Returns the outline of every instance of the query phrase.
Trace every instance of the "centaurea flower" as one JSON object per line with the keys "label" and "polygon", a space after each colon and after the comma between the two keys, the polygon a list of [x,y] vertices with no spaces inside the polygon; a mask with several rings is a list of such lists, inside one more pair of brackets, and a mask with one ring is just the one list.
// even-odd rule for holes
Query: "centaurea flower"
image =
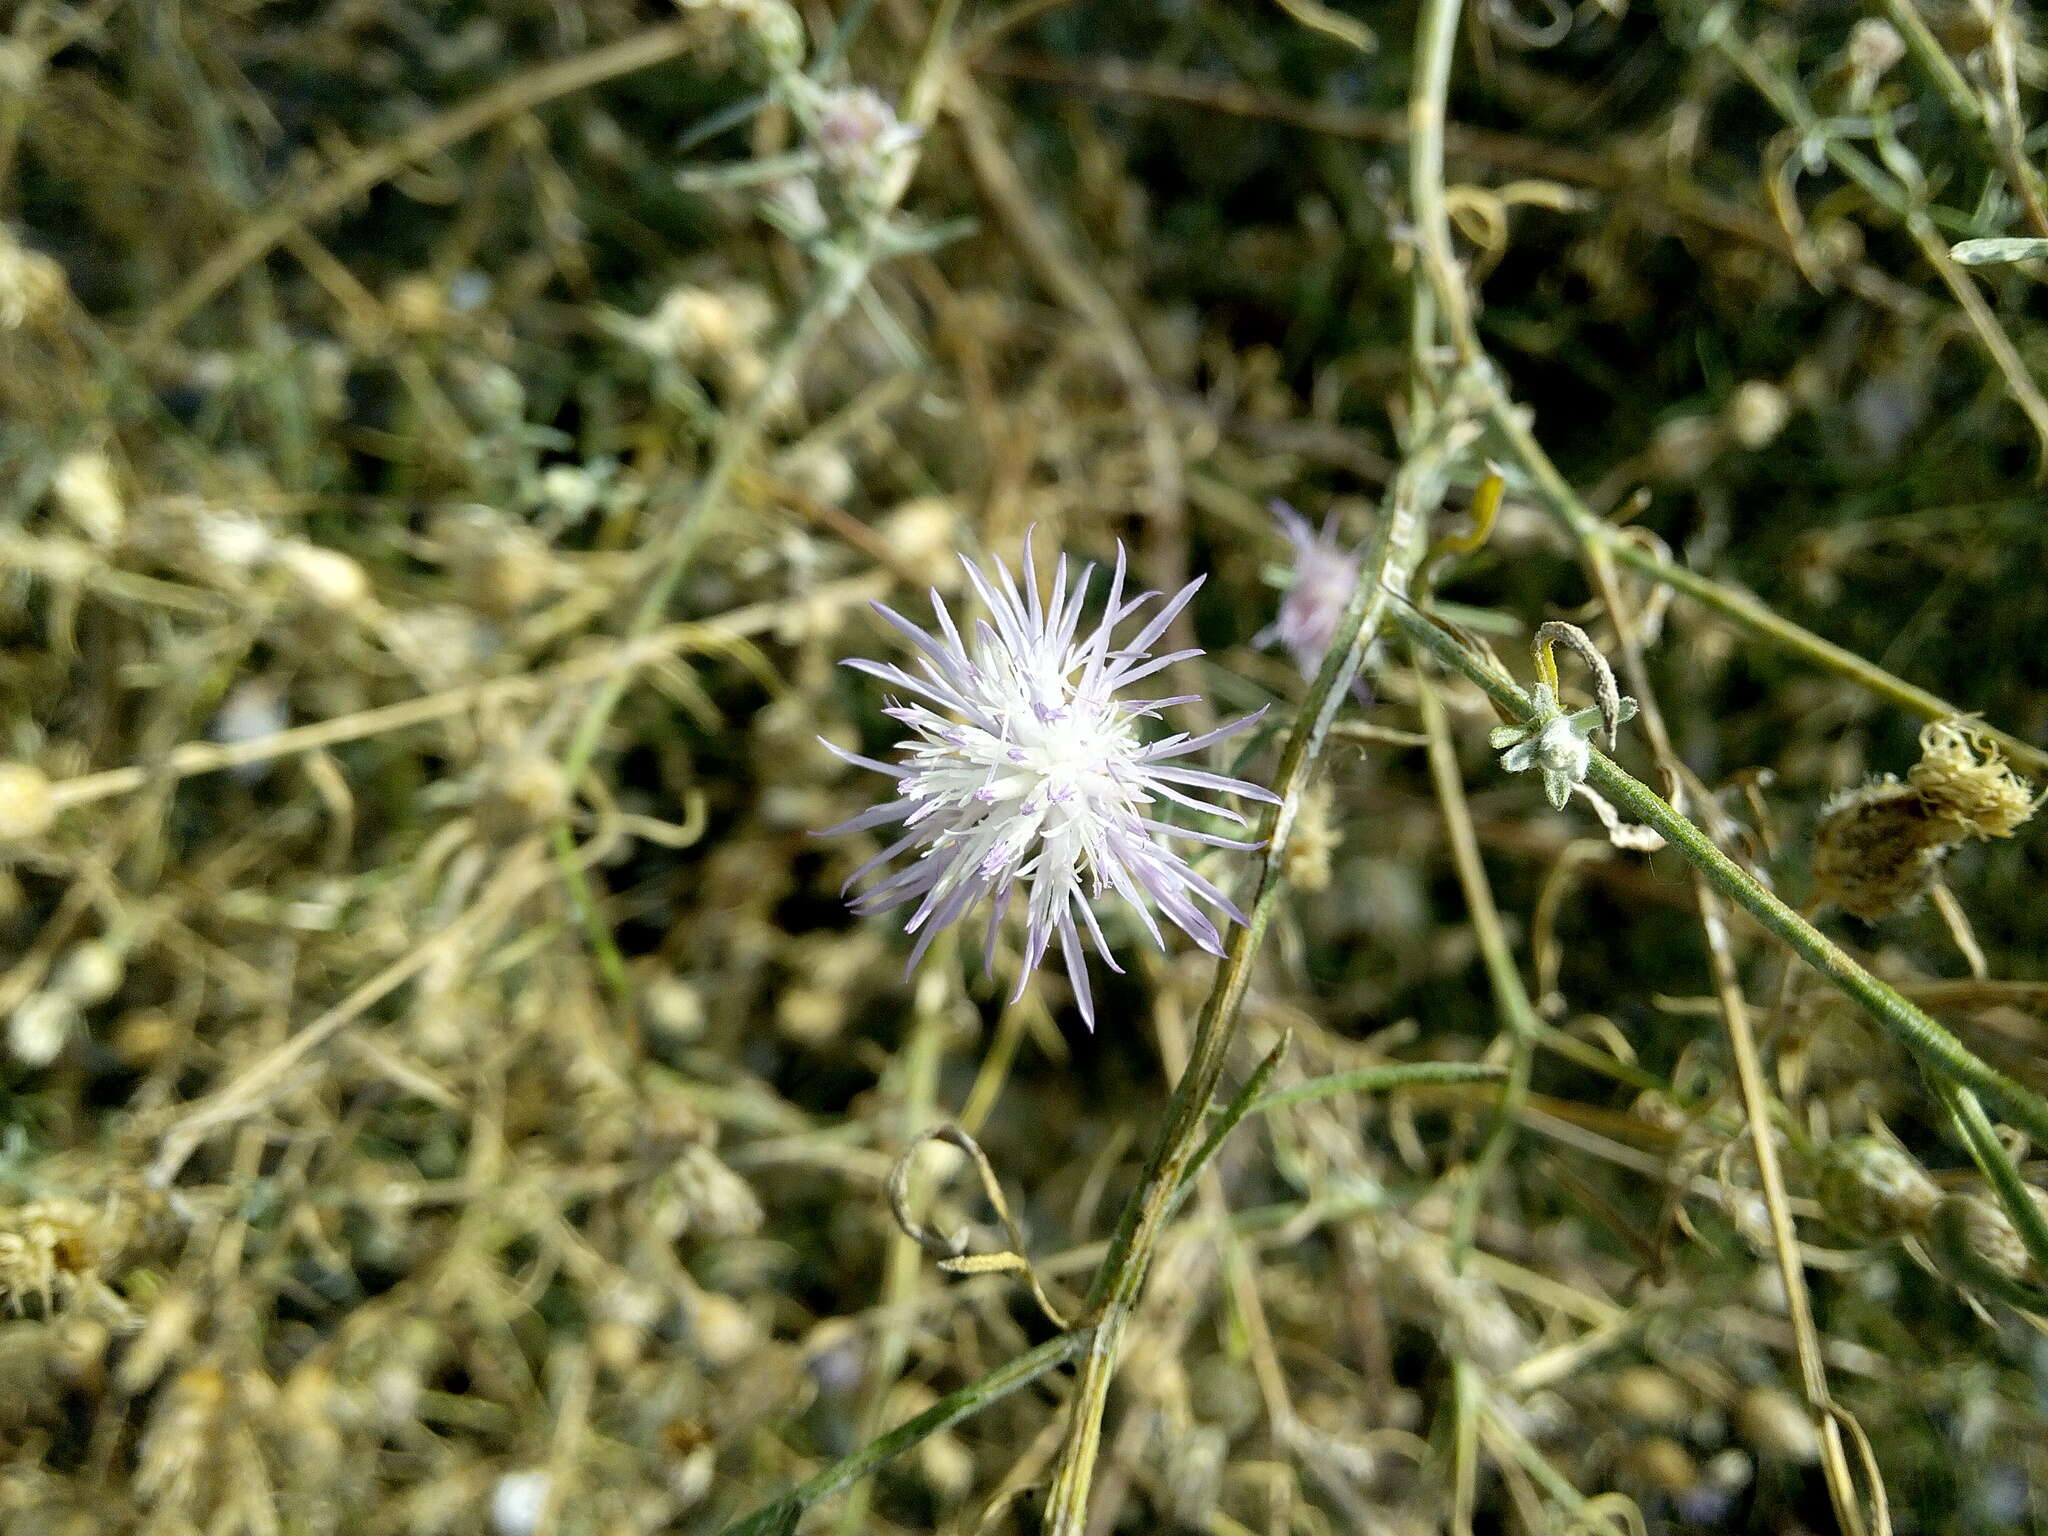
{"label": "centaurea flower", "polygon": [[1312,679],[1317,673],[1360,576],[1359,556],[1338,547],[1336,515],[1327,516],[1319,533],[1289,504],[1276,500],[1270,507],[1294,549],[1295,565],[1283,578],[1285,588],[1276,622],[1253,638],[1255,646],[1277,641],[1287,650],[1304,676]]}
{"label": "centaurea flower", "polygon": [[963,557],[968,578],[989,613],[965,639],[938,592],[932,591],[938,634],[926,631],[882,604],[874,606],[919,652],[917,671],[855,657],[844,663],[916,697],[891,700],[884,713],[909,728],[900,763],[884,763],[825,744],[840,758],[897,780],[895,797],[829,831],[842,834],[899,823],[904,834],[848,878],[847,888],[906,852],[912,859],[852,901],[863,915],[916,903],[905,930],[920,935],[910,960],[912,968],[936,935],[984,899],[990,903],[984,945],[992,952],[998,925],[1021,891],[1025,908],[1025,941],[1018,996],[1056,935],[1082,1017],[1092,1028],[1094,1012],[1080,927],[1117,972],[1090,899],[1112,892],[1127,904],[1155,942],[1164,945],[1154,908],[1209,953],[1222,954],[1221,932],[1204,905],[1231,921],[1246,921],[1238,906],[1167,844],[1170,837],[1239,850],[1260,845],[1168,824],[1156,817],[1163,801],[1244,826],[1240,814],[1194,797],[1197,790],[1274,803],[1278,797],[1255,785],[1178,761],[1253,726],[1264,710],[1200,734],[1177,733],[1148,744],[1139,723],[1198,696],[1124,699],[1122,691],[1201,650],[1149,653],[1202,584],[1199,578],[1163,602],[1135,634],[1118,643],[1114,633],[1162,594],[1124,595],[1126,560],[1121,544],[1100,622],[1082,635],[1079,625],[1094,566],[1072,581],[1062,556],[1048,597],[1030,572],[1028,543],[1024,588],[1000,563],[988,574]]}

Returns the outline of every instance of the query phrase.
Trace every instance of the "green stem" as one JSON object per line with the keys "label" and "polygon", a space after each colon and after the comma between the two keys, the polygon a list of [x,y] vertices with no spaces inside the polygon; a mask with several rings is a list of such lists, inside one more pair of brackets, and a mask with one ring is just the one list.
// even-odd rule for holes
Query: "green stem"
{"label": "green stem", "polygon": [[[1708,12],[1697,0],[1675,0],[1674,9],[1692,16],[1702,41],[1719,50],[1807,143],[1819,144],[1834,167],[1897,219],[1963,311],[1977,340],[2036,434],[2044,472],[2048,472],[2048,405],[2025,362],[2000,326],[1974,283],[1949,255],[1949,239],[1938,226],[1942,222],[1963,233],[1976,233],[1969,220],[1930,203],[1919,189],[1908,186],[1824,124],[1794,78],[1779,71],[1736,31],[1733,8],[1720,7]],[[2032,186],[2015,183],[2015,189],[2030,196]]]}
{"label": "green stem", "polygon": [[[901,150],[872,201],[842,238],[824,243],[819,257],[820,275],[796,320],[772,356],[759,386],[719,434],[710,462],[675,520],[657,536],[650,554],[655,571],[628,625],[627,636],[636,639],[656,627],[740,467],[753,455],[779,403],[794,386],[813,350],[865,286],[875,266],[906,247],[893,224],[894,211],[915,172],[918,150],[914,147]],[[958,0],[943,0],[934,13],[915,71],[904,94],[906,120],[917,127],[929,126],[936,112]],[[595,753],[600,736],[631,679],[622,673],[606,678],[580,718],[564,759],[570,782],[578,781]],[[793,70],[784,83],[784,95],[800,101],[811,83]]]}
{"label": "green stem", "polygon": [[1045,1530],[1052,1536],[1080,1536],[1086,1525],[1086,1506],[1107,1395],[1124,1326],[1137,1301],[1156,1244],[1189,1166],[1203,1142],[1203,1127],[1227,1059],[1254,960],[1277,907],[1290,839],[1317,755],[1357,675],[1364,654],[1391,612],[1396,592],[1404,591],[1424,549],[1423,502],[1442,484],[1441,436],[1425,444],[1398,475],[1356,587],[1290,734],[1273,787],[1281,800],[1262,856],[1259,885],[1245,925],[1234,929],[1199,1024],[1190,1059],[1166,1111],[1166,1120],[1138,1188],[1126,1204],[1087,1299],[1094,1332],[1074,1400],[1072,1416],[1046,1505]]}
{"label": "green stem", "polygon": [[1936,1087],[1953,1116],[1958,1133],[2007,1212],[2031,1257],[2044,1274],[2048,1274],[2048,1218],[2021,1176],[1976,1096],[1968,1090],[1936,1080]]}
{"label": "green stem", "polygon": [[[1539,444],[1503,389],[1496,387],[1489,391],[1488,410],[1495,429],[1505,438],[1554,514],[1579,538],[1598,542],[1615,560],[1650,579],[1689,596],[1752,635],[1846,679],[1901,708],[1930,721],[1966,717],[1969,712],[1776,614],[1767,604],[1653,553],[1626,536],[1588,509]],[[1996,740],[2015,764],[2048,773],[2048,751],[1993,727],[1979,728]]]}
{"label": "green stem", "polygon": [[1481,1200],[1507,1157],[1528,1092],[1540,1022],[1518,970],[1489,886],[1464,791],[1460,770],[1441,699],[1428,676],[1418,675],[1420,711],[1428,738],[1428,760],[1467,909],[1470,915],[1501,1027],[1511,1035],[1512,1046],[1507,1081],[1475,1163],[1457,1197],[1450,1234],[1453,1270],[1461,1269],[1474,1241]]}
{"label": "green stem", "polygon": [[1233,1129],[1247,1117],[1343,1093],[1375,1093],[1416,1086],[1446,1086],[1499,1081],[1507,1074],[1503,1069],[1486,1063],[1428,1062],[1371,1067],[1321,1077],[1285,1090],[1271,1093],[1261,1092],[1280,1059],[1280,1049],[1276,1046],[1217,1120],[1216,1127],[1185,1169],[1178,1195],[1185,1196]]}
{"label": "green stem", "polygon": [[781,1498],[726,1528],[723,1536],[790,1536],[805,1511],[858,1479],[867,1477],[904,1451],[989,1407],[1069,1360],[1088,1340],[1089,1330],[1079,1329],[1057,1336],[946,1397],[883,1436],[835,1462]]}
{"label": "green stem", "polygon": [[[1693,822],[1676,812],[1664,799],[1596,750],[1593,754],[1588,783],[1627,814],[1658,831],[1673,849],[1699,868],[1719,891],[1744,909],[1813,968],[1862,1005],[1879,1026],[1932,1073],[1981,1094],[2032,1137],[2048,1142],[2048,1102],[1975,1056],[1944,1027],[1866,969],[1727,856]],[[1527,723],[1535,713],[1525,692],[1419,612],[1404,603],[1395,614],[1400,628],[1454,670],[1476,684],[1516,721]]]}
{"label": "green stem", "polygon": [[1443,1086],[1498,1081],[1504,1076],[1503,1069],[1486,1063],[1449,1062],[1421,1062],[1361,1068],[1320,1077],[1298,1085],[1261,1096],[1250,1105],[1250,1113],[1262,1113],[1344,1093],[1375,1093],[1417,1086]]}

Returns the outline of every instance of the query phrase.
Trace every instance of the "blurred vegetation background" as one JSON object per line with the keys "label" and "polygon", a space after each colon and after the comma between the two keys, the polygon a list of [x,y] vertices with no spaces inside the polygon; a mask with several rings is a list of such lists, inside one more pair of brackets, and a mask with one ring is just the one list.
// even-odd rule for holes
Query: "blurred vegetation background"
{"label": "blurred vegetation background", "polygon": [[[1275,497],[1363,544],[1403,463],[1443,458],[1431,536],[1464,534],[1501,468],[1499,517],[1430,567],[1445,616],[1519,678],[1538,623],[1582,624],[1669,734],[1625,728],[1618,759],[1660,788],[1682,763],[1689,813],[1790,904],[2024,1088],[2048,1092],[2048,853],[2036,824],[1899,839],[1937,772],[2048,766],[2043,54],[2034,14],[2011,0],[1474,0],[1469,6],[1104,0],[14,0],[0,16],[0,1522],[8,1536],[716,1532],[1058,1332],[1015,1267],[945,1274],[892,1212],[892,1169],[932,1126],[963,1131],[897,1170],[904,1214],[983,1253],[1016,1252],[1069,1320],[1143,1171],[1217,966],[1110,921],[1127,974],[1094,971],[1099,1028],[1083,1029],[1066,983],[942,944],[911,980],[897,924],[851,917],[839,887],[879,842],[814,837],[875,793],[814,739],[887,756],[881,690],[836,662],[897,652],[871,598],[923,621],[971,556],[1132,556],[1150,586],[1205,575],[1188,675],[1216,714],[1298,710],[1309,683],[1268,645],[1291,557]],[[1738,910],[1714,940],[1679,855],[1617,846],[1583,799],[1557,811],[1486,749],[1493,705],[1389,639],[1322,749],[1228,1061],[1226,1097],[1284,1040],[1272,1089],[1393,1063],[1481,1063],[1527,1076],[1485,1081],[1323,1094],[1246,1120],[1161,1237],[1094,1458],[1090,1532],[1991,1531],[2048,1529],[2048,1275],[1953,1109],[1870,1019]],[[1076,1387],[1066,1364],[759,1531],[1037,1531]],[[1443,136],[1441,203],[1486,366],[1441,335],[1408,161],[1417,123]],[[1603,533],[1578,532],[1499,414],[1432,437],[1459,367],[1493,376]],[[1532,1009],[1489,985],[1476,868]],[[1417,36],[1454,24],[1447,110],[1431,124]],[[1729,1011],[1748,1015],[1763,1073],[1744,1093]],[[1465,791],[1429,772],[1434,700]],[[1220,852],[1203,868],[1242,894],[1258,860]],[[1796,1232],[1802,1297],[1788,1298],[1774,1219]],[[1016,1224],[998,1222],[964,1146],[979,1146]],[[1992,738],[1920,736],[1946,714],[1981,717]],[[2013,1131],[2003,1166],[2038,1184],[2037,1154]],[[1232,770],[1270,781],[1270,735]]]}

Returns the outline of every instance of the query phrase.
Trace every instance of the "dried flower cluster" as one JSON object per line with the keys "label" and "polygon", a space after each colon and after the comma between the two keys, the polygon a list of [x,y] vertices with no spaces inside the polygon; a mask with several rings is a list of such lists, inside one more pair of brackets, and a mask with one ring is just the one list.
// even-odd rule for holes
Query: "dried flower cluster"
{"label": "dried flower cluster", "polygon": [[2040,802],[2033,789],[2007,766],[1996,746],[1960,721],[1931,722],[1921,733],[1922,755],[1903,783],[1889,775],[1842,794],[1826,807],[1813,835],[1813,868],[1817,895],[1853,916],[1875,921],[1905,909],[1925,893],[1949,850],[1966,841],[2009,837],[2030,819]]}

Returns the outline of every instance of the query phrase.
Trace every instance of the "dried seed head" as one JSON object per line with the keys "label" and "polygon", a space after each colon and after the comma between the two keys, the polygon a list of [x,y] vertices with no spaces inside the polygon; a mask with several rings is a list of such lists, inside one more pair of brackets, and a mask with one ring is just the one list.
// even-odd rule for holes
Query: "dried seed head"
{"label": "dried seed head", "polygon": [[465,405],[489,423],[503,427],[516,427],[523,421],[527,404],[526,388],[516,372],[500,362],[465,355],[453,359],[448,366],[451,382]]}
{"label": "dried seed head", "polygon": [[355,559],[336,550],[296,540],[277,545],[271,556],[275,566],[289,577],[295,589],[312,604],[339,614],[360,614],[373,599],[369,576]]}
{"label": "dried seed head", "polygon": [[1743,1439],[1761,1454],[1801,1465],[1819,1461],[1820,1445],[1811,1410],[1791,1394],[1779,1388],[1760,1386],[1745,1391],[1735,1404],[1735,1424]]}
{"label": "dried seed head", "polygon": [[585,465],[563,462],[548,466],[539,477],[538,488],[541,499],[571,521],[579,521],[597,508],[603,498],[605,486],[602,478]]}
{"label": "dried seed head", "polygon": [[760,351],[745,347],[720,358],[716,369],[721,394],[728,403],[736,404],[748,401],[764,390],[773,391],[765,397],[763,408],[773,420],[783,421],[796,415],[799,399],[796,378],[787,373],[771,379],[769,361]]}
{"label": "dried seed head", "polygon": [[7,1027],[7,1045],[10,1055],[24,1066],[37,1069],[49,1065],[82,1029],[80,1010],[72,999],[57,991],[41,991],[30,996],[17,1006],[9,1017]]}
{"label": "dried seed head", "polygon": [[[1968,1257],[2004,1279],[2026,1283],[2037,1278],[2032,1259],[2009,1214],[1995,1201],[1971,1194],[1957,1194],[1941,1200],[1936,1216],[1944,1235],[1958,1242]],[[1966,1273],[1958,1276],[1967,1286],[1970,1278]],[[1941,1254],[1943,1243],[1934,1244],[1937,1255]]]}
{"label": "dried seed head", "polygon": [[399,278],[390,285],[385,298],[385,309],[392,325],[402,333],[418,336],[432,335],[445,327],[449,317],[447,296],[442,284],[430,276],[415,274]]}
{"label": "dried seed head", "polygon": [[476,670],[492,652],[491,629],[470,610],[450,603],[401,610],[390,615],[383,626],[383,637],[400,659],[435,686],[448,686],[471,680]]}
{"label": "dried seed head", "polygon": [[104,453],[90,448],[69,454],[59,465],[50,482],[50,497],[57,511],[91,542],[104,548],[119,543],[126,525],[125,507],[116,482],[113,465]]}
{"label": "dried seed head", "polygon": [[1948,845],[1944,824],[1930,815],[1919,791],[1888,776],[1836,797],[1824,811],[1813,835],[1813,873],[1817,897],[1854,916],[1871,921],[1897,913],[1919,899],[1930,885]]}
{"label": "dried seed head", "polygon": [[497,619],[510,619],[528,610],[557,584],[557,565],[548,543],[533,530],[481,506],[457,514],[438,530],[447,550],[458,591],[466,604]]}
{"label": "dried seed head", "polygon": [[532,1536],[539,1530],[552,1485],[551,1475],[545,1469],[529,1468],[505,1473],[499,1477],[493,1488],[490,1502],[492,1527],[497,1536]]}
{"label": "dried seed head", "polygon": [[55,820],[56,806],[49,779],[41,770],[25,763],[0,763],[0,844],[26,841],[41,836]]}
{"label": "dried seed head", "polygon": [[1904,57],[1905,45],[1900,35],[1889,22],[1875,17],[1866,17],[1858,20],[1851,29],[1847,47],[1847,57],[1853,72],[1866,81],[1873,82],[1888,72]]}
{"label": "dried seed head", "polygon": [[125,978],[125,959],[119,947],[104,941],[86,941],[73,946],[53,969],[50,989],[65,996],[80,1008],[90,1008],[108,1000],[118,992]]}
{"label": "dried seed head", "polygon": [[797,492],[817,502],[834,506],[842,504],[851,496],[857,482],[854,467],[844,451],[828,443],[805,448],[785,457],[776,464],[780,476]]}
{"label": "dried seed head", "polygon": [[[807,52],[807,35],[802,21],[786,0],[676,0],[679,9],[718,28],[736,32],[756,66],[778,76],[800,69]],[[708,28],[705,44],[724,43],[727,38]]]}
{"label": "dried seed head", "polygon": [[2009,836],[2031,818],[2039,803],[2030,786],[2007,767],[1995,744],[1960,721],[1941,721],[1928,724],[1919,735],[1923,758],[1909,771],[1908,780],[1925,801],[1932,814],[1954,825],[1951,841]]}
{"label": "dried seed head", "polygon": [[1880,1242],[1923,1229],[1941,1195],[1939,1187],[1911,1156],[1892,1143],[1868,1135],[1837,1139],[1825,1151],[1818,1181],[1818,1198],[1830,1222],[1845,1234],[1866,1242]]}
{"label": "dried seed head", "polygon": [[1722,421],[1731,438],[1744,449],[1755,451],[1767,446],[1778,437],[1791,417],[1791,402],[1784,392],[1774,384],[1763,380],[1749,380],[1740,385],[1730,398],[1724,410]]}
{"label": "dried seed head", "polygon": [[648,316],[623,328],[629,339],[651,355],[667,357],[695,369],[752,349],[773,320],[774,308],[764,291],[737,283],[716,291],[685,285],[670,289]]}
{"label": "dried seed head", "polygon": [[50,257],[21,245],[11,232],[0,226],[0,332],[16,330],[29,320],[40,316],[54,308],[67,290],[63,268]]}
{"label": "dried seed head", "polygon": [[1224,1352],[1205,1355],[1185,1377],[1186,1408],[1203,1422],[1217,1427],[1228,1440],[1250,1432],[1264,1415],[1258,1382],[1246,1363]]}
{"label": "dried seed head", "polygon": [[905,501],[881,519],[876,530],[893,556],[918,583],[947,593],[954,590],[965,580],[955,557],[962,531],[958,505],[944,497],[931,496]]}
{"label": "dried seed head", "polygon": [[112,1203],[92,1203],[69,1196],[52,1196],[0,1210],[0,1299],[17,1311],[30,1296],[38,1297],[46,1308],[85,1297],[108,1300],[101,1276],[125,1243],[130,1228],[120,1208]]}
{"label": "dried seed head", "polygon": [[553,824],[568,810],[571,799],[567,778],[560,764],[545,752],[524,750],[491,755],[483,765],[476,811],[478,828],[489,838],[507,843]]}
{"label": "dried seed head", "polygon": [[1871,921],[1900,911],[1925,892],[1948,848],[1966,840],[2009,836],[2030,818],[2039,803],[2030,786],[2009,769],[1994,744],[1959,720],[1929,723],[1921,733],[1922,756],[1903,784],[1888,776],[1837,797],[1825,810],[1815,831],[1813,853],[1816,894],[1851,914]]}
{"label": "dried seed head", "polygon": [[685,1149],[668,1172],[672,1196],[655,1215],[658,1227],[673,1236],[687,1232],[701,1237],[726,1238],[747,1235],[759,1229],[764,1213],[750,1185],[721,1161],[708,1145],[698,1144]]}
{"label": "dried seed head", "polygon": [[1625,1478],[1661,1493],[1674,1496],[1687,1492],[1698,1483],[1699,1471],[1693,1457],[1679,1442],[1663,1435],[1652,1435],[1637,1441],[1628,1448],[1621,1459],[1620,1470]]}
{"label": "dried seed head", "polygon": [[701,1037],[706,1027],[707,1015],[700,986],[690,979],[663,972],[651,977],[636,989],[642,1015],[648,1028],[663,1039],[677,1043],[693,1042]]}
{"label": "dried seed head", "polygon": [[191,517],[184,541],[185,548],[172,553],[183,556],[177,563],[204,578],[228,584],[246,575],[271,556],[275,541],[268,528],[256,517],[239,511],[201,508]]}
{"label": "dried seed head", "polygon": [[1688,414],[1668,419],[1657,428],[1646,456],[1646,469],[1653,479],[1684,482],[1695,479],[1713,463],[1724,445],[1720,425],[1712,416]]}
{"label": "dried seed head", "polygon": [[706,1362],[715,1367],[729,1366],[752,1354],[761,1343],[761,1332],[755,1321],[739,1301],[722,1293],[706,1291],[696,1295],[687,1310],[691,1340]]}
{"label": "dried seed head", "polygon": [[1652,1366],[1634,1366],[1619,1372],[1612,1381],[1610,1389],[1615,1406],[1624,1414],[1644,1424],[1671,1429],[1683,1424],[1691,1412],[1691,1398],[1686,1388],[1673,1375]]}

